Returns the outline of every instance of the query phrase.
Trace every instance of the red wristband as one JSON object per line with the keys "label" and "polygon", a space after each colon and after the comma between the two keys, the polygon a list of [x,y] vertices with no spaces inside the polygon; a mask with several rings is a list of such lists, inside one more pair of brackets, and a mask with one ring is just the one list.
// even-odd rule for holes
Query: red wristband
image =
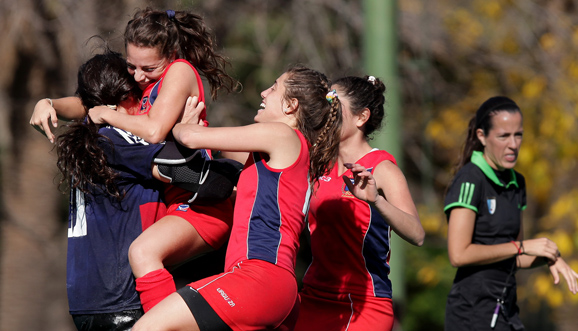
{"label": "red wristband", "polygon": [[521,249],[515,241],[511,241],[511,243],[515,246],[518,251],[518,254],[516,255],[521,255],[522,253]]}

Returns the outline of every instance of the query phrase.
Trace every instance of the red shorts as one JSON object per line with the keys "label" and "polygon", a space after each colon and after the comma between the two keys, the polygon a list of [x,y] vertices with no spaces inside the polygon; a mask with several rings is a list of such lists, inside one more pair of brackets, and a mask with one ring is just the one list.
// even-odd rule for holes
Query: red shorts
{"label": "red shorts", "polygon": [[354,331],[369,330],[382,331],[389,331],[393,329],[394,318],[392,300],[388,298],[371,297],[348,294],[331,294],[313,289],[309,287],[305,286],[300,293],[301,305],[298,319],[295,331],[343,330]]}
{"label": "red shorts", "polygon": [[222,246],[229,238],[231,228],[233,220],[233,205],[231,199],[224,200],[226,201],[211,205],[190,205],[187,203],[175,203],[170,205],[167,209],[166,216],[171,215],[180,217],[188,221],[196,230],[206,243],[216,250]]}
{"label": "red shorts", "polygon": [[189,286],[197,290],[226,324],[234,330],[292,330],[296,320],[299,307],[297,282],[292,273],[271,263],[255,259],[245,260],[226,272],[191,283]]}

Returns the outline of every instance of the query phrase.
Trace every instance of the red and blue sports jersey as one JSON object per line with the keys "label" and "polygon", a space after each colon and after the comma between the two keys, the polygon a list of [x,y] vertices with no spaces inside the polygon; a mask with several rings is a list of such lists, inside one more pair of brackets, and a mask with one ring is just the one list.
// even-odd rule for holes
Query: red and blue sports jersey
{"label": "red and blue sports jersey", "polygon": [[[197,71],[191,63],[183,59],[177,59],[169,64],[165,69],[159,80],[155,83],[148,86],[143,92],[140,109],[136,115],[141,115],[148,114],[160,92],[164,79],[170,68],[173,64],[181,62],[186,64],[194,71],[199,91],[199,102],[205,102],[204,89],[202,81],[200,76]],[[206,121],[206,110],[203,110],[200,115],[199,118],[205,121],[205,126],[209,125]]]}
{"label": "red and blue sports jersey", "polygon": [[[187,61],[183,59],[177,59],[169,64],[158,81],[155,83],[148,86],[143,92],[140,109],[138,113],[133,115],[143,115],[148,114],[152,107],[152,106],[159,95],[161,89],[166,75],[172,65],[179,62],[186,63],[194,71],[199,91],[199,102],[205,102],[203,83],[200,76],[195,68]],[[165,194],[167,205],[186,203],[191,197],[191,193],[175,186],[166,183]],[[202,149],[201,151],[204,157],[208,160],[212,158],[211,153],[209,150]],[[198,117],[204,121],[205,126],[209,126],[206,120],[206,109],[204,109]],[[167,139],[172,139],[171,133],[170,131]]]}
{"label": "red and blue sports jersey", "polygon": [[90,187],[90,195],[75,189],[71,189],[68,235],[67,286],[70,314],[91,314],[117,312],[125,310],[140,309],[140,300],[135,288],[135,282],[128,259],[128,249],[133,240],[149,225],[164,216],[166,208],[162,200],[163,185],[152,178],[151,167],[154,156],[163,145],[149,143],[123,130],[108,126],[100,129],[99,133],[109,139],[100,139],[99,144],[105,152],[108,164],[117,171],[120,176],[117,181],[118,188],[126,193],[121,202],[102,191],[102,187]]}
{"label": "red and blue sports jersey", "polygon": [[309,158],[308,143],[302,134],[296,130],[301,143],[301,149],[298,159],[290,166],[284,169],[273,169],[268,166],[261,153],[251,153],[240,176],[235,207],[234,219],[226,257],[225,270],[229,270],[239,262],[250,259],[259,259],[272,263],[288,270],[294,275],[296,257],[299,246],[299,237],[304,227],[304,221],[308,206],[311,191],[308,174],[310,163]]}
{"label": "red and blue sports jersey", "polygon": [[[319,181],[320,185],[312,196],[308,219],[311,238],[312,261],[303,279],[303,284],[325,292],[336,294],[349,293],[357,295],[392,298],[391,282],[389,278],[390,238],[391,231],[390,227],[376,209],[372,208],[369,204],[353,196],[338,173],[338,167],[334,167],[328,176],[321,177]],[[356,162],[373,172],[375,167],[384,160],[396,163],[394,157],[387,152],[374,149]],[[348,169],[343,175],[353,179],[353,173]]]}

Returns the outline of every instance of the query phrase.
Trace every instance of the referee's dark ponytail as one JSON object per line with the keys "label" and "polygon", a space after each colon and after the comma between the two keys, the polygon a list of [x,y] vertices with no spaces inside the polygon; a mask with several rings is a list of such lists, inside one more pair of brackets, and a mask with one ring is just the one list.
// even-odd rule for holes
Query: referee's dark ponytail
{"label": "referee's dark ponytail", "polygon": [[507,97],[501,96],[497,96],[488,99],[480,106],[475,115],[470,121],[468,126],[467,137],[461,154],[455,167],[455,172],[462,168],[465,164],[469,162],[474,151],[482,151],[483,153],[484,148],[477,136],[477,130],[481,128],[486,136],[492,128],[492,122],[491,120],[495,114],[501,111],[505,111],[512,113],[521,112],[519,107],[514,101]]}

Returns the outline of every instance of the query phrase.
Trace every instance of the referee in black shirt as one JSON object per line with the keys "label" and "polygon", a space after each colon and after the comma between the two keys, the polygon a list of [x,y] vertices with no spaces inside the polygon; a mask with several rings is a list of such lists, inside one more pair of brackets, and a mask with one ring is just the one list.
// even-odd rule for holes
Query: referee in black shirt
{"label": "referee in black shirt", "polygon": [[574,294],[578,293],[577,275],[561,257],[556,244],[547,238],[523,240],[522,212],[526,207],[526,192],[524,176],[513,170],[516,163],[523,136],[522,114],[515,102],[506,97],[497,96],[489,99],[482,104],[469,124],[467,140],[456,169],[456,174],[449,187],[446,197],[444,210],[448,218],[448,255],[453,266],[458,268],[451,291],[448,296],[446,309],[445,330],[523,330],[516,303],[516,287],[515,272],[517,268],[526,268],[548,264],[557,284],[560,272],[566,280],[570,290]]}

